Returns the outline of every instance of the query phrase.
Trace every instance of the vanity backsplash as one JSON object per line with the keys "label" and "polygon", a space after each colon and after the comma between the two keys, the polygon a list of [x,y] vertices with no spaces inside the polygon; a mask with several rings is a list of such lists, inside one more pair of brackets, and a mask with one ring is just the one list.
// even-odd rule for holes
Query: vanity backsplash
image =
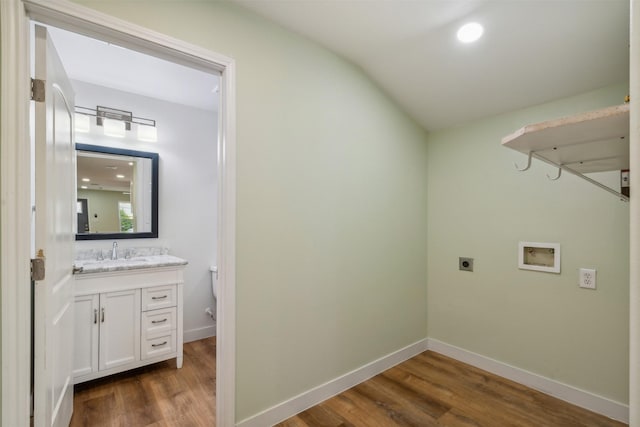
{"label": "vanity backsplash", "polygon": [[183,266],[189,263],[185,260],[168,254],[168,249],[160,247],[137,247],[119,249],[116,242],[114,242],[111,249],[90,249],[78,251],[77,256],[73,268],[74,274],[99,273],[163,267],[168,267]]}
{"label": "vanity backsplash", "polygon": [[[169,255],[169,248],[163,247],[133,247],[129,248],[118,248],[118,258],[130,258],[152,256],[165,255]],[[83,249],[77,251],[75,259],[80,261],[93,260],[110,259],[112,252],[112,247],[105,245],[105,248],[97,249]]]}

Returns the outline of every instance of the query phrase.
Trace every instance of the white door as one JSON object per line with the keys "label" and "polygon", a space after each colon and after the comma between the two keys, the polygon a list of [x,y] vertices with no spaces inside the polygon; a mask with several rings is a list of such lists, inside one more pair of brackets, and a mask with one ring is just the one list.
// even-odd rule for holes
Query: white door
{"label": "white door", "polygon": [[74,325],[73,282],[72,271],[76,213],[75,193],[75,156],[73,136],[73,91],[59,59],[44,27],[35,26],[35,78],[46,82],[44,102],[35,102],[35,176],[36,196],[35,247],[38,256],[44,256],[46,260],[46,271],[44,279],[35,283],[34,342],[34,423],[35,427],[68,426],[73,412],[73,337]]}
{"label": "white door", "polygon": [[140,360],[140,332],[141,300],[139,289],[114,292],[100,294],[100,302],[99,365],[99,370],[104,370],[130,364]]}

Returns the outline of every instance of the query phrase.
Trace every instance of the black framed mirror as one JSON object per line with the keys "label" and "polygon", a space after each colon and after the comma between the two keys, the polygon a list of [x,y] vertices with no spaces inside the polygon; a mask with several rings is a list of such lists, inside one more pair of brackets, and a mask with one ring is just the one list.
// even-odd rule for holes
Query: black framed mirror
{"label": "black framed mirror", "polygon": [[145,238],[158,238],[158,177],[159,155],[155,153],[76,143],[77,163],[77,229],[76,240],[103,240]]}

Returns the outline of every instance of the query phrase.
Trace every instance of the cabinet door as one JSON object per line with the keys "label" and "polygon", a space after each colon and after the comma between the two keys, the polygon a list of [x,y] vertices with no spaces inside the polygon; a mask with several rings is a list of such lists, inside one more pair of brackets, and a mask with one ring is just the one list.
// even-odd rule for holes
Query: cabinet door
{"label": "cabinet door", "polygon": [[99,294],[75,297],[74,353],[73,376],[76,377],[89,374],[98,370],[98,348],[99,340],[98,336],[99,328],[98,320],[99,302]]}
{"label": "cabinet door", "polygon": [[99,369],[104,370],[135,362],[140,360],[140,312],[141,306],[140,289],[100,294],[100,310],[99,314],[100,330]]}

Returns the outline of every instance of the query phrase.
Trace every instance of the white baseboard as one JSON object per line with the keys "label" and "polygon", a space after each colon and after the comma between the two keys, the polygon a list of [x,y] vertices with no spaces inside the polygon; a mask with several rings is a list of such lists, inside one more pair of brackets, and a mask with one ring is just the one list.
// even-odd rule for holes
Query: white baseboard
{"label": "white baseboard", "polygon": [[348,373],[272,407],[256,415],[238,422],[237,427],[261,427],[274,425],[303,411],[362,382],[426,350],[427,340],[423,339],[388,355],[382,357]]}
{"label": "white baseboard", "polygon": [[277,424],[386,370],[426,350],[430,350],[444,355],[532,388],[562,400],[619,421],[629,423],[629,406],[510,365],[470,351],[430,338],[426,338],[321,385],[237,423],[237,427],[262,427]]}
{"label": "white baseboard", "polygon": [[185,343],[194,341],[210,337],[216,335],[216,325],[212,326],[208,326],[189,330],[184,332],[183,339]]}
{"label": "white baseboard", "polygon": [[427,349],[444,355],[508,379],[524,385],[575,405],[629,424],[629,410],[628,406],[560,382],[527,371],[481,355],[434,339],[427,338]]}

